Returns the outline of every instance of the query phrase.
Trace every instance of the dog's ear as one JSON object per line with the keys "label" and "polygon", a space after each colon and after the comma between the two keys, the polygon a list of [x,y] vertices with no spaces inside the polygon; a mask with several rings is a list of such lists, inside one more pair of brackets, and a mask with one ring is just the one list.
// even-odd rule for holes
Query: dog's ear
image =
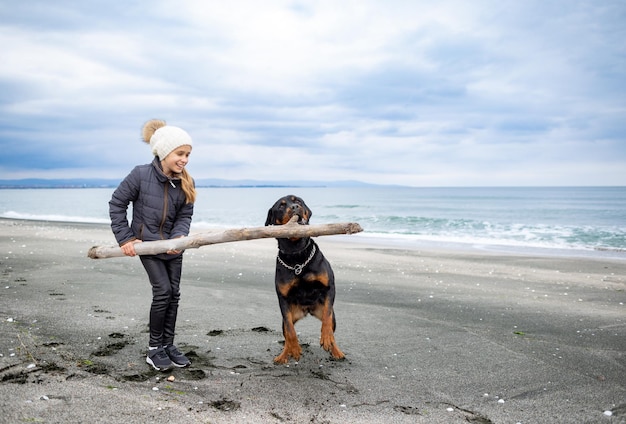
{"label": "dog's ear", "polygon": [[267,217],[266,219],[265,226],[274,225],[273,208],[270,208],[268,211]]}

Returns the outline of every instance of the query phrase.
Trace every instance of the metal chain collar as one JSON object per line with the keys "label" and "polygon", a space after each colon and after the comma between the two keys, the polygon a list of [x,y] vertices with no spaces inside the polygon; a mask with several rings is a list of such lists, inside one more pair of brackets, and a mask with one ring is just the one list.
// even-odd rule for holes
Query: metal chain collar
{"label": "metal chain collar", "polygon": [[311,261],[316,252],[316,246],[317,245],[313,244],[313,248],[310,255],[306,261],[302,264],[296,264],[295,266],[291,266],[287,264],[280,258],[280,253],[277,257],[277,259],[281,265],[282,265],[288,269],[293,270],[296,275],[299,275],[302,271],[305,266]]}

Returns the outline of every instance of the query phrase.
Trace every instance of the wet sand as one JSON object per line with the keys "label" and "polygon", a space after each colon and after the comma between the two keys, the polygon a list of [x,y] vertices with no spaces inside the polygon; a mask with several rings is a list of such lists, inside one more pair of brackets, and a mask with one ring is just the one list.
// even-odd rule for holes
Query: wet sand
{"label": "wet sand", "polygon": [[300,361],[276,366],[271,359],[282,351],[281,320],[273,284],[276,240],[258,240],[208,246],[186,251],[176,343],[194,362],[190,368],[158,373],[145,364],[150,287],[138,258],[88,259],[87,252],[91,246],[115,244],[109,226],[0,219],[0,412],[3,422],[243,423],[626,423],[626,259],[588,258],[429,248],[411,249],[354,241],[347,236],[318,237],[318,243],[335,270],[336,283],[337,342],[347,359],[335,362],[319,345],[320,322],[310,316],[296,325],[304,353]]}

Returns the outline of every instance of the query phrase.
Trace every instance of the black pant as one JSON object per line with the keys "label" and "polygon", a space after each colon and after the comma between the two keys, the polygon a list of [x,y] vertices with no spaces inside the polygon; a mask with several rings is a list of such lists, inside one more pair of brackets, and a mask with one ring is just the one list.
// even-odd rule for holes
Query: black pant
{"label": "black pant", "polygon": [[165,346],[173,344],[174,340],[177,313],[180,296],[180,284],[182,269],[182,254],[168,260],[161,259],[157,256],[140,256],[141,261],[148,275],[152,288],[152,293],[153,297],[151,306],[149,323],[150,335],[149,346],[154,347]]}

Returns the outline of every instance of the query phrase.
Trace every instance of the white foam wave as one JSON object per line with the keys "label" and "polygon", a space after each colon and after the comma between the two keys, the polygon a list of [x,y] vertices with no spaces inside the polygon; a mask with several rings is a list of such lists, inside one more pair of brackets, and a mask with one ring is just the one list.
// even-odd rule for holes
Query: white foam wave
{"label": "white foam wave", "polygon": [[381,240],[387,240],[400,242],[404,244],[416,243],[421,244],[426,242],[429,243],[463,245],[477,247],[484,247],[486,246],[493,247],[534,248],[547,249],[572,250],[594,250],[593,248],[581,244],[579,245],[551,240],[553,241],[545,241],[535,240],[531,237],[525,240],[521,240],[499,237],[480,237],[468,235],[453,235],[449,234],[433,235],[397,234],[387,233],[365,232],[357,235],[356,236]]}
{"label": "white foam wave", "polygon": [[53,214],[36,214],[20,213],[13,211],[7,211],[7,212],[0,214],[1,217],[6,218],[26,220],[46,221],[63,222],[90,223],[107,224],[111,222],[108,219],[80,216],[63,215]]}

